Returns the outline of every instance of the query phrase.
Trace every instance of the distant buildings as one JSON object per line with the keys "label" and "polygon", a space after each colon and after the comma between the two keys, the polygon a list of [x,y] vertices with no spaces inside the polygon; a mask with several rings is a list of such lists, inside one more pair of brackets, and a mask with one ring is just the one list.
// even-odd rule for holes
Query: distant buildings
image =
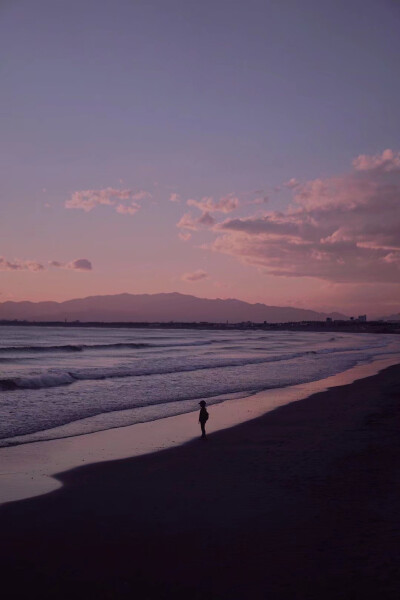
{"label": "distant buildings", "polygon": [[[355,322],[367,322],[367,316],[365,315],[360,315],[356,318],[352,316],[350,317],[350,321]],[[331,317],[327,317],[326,319],[326,323],[332,323],[334,322],[332,318]]]}

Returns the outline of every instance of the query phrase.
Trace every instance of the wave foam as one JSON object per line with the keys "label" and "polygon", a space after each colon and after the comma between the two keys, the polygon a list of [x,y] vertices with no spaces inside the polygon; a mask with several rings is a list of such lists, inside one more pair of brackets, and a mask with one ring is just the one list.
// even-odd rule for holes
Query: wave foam
{"label": "wave foam", "polygon": [[20,346],[0,347],[0,353],[40,353],[63,352],[79,352],[97,350],[120,349],[162,348],[179,347],[185,347],[209,345],[219,341],[217,340],[208,340],[206,341],[198,341],[178,343],[155,344],[149,343],[136,343],[124,342],[109,344],[87,344],[71,345],[33,346]]}
{"label": "wave foam", "polygon": [[[203,370],[218,369],[276,362],[288,361],[313,355],[317,358],[320,355],[332,354],[344,352],[359,351],[358,347],[352,348],[339,348],[311,350],[289,353],[277,356],[213,360],[200,361],[184,365],[169,365],[152,367],[152,362],[146,367],[94,370],[90,369],[86,370],[59,372],[49,372],[38,375],[34,375],[27,377],[11,377],[4,379],[0,379],[0,391],[11,391],[21,389],[31,389],[31,390],[69,385],[77,381],[92,381],[119,378],[136,377],[189,372]],[[378,347],[374,345],[369,347]]]}

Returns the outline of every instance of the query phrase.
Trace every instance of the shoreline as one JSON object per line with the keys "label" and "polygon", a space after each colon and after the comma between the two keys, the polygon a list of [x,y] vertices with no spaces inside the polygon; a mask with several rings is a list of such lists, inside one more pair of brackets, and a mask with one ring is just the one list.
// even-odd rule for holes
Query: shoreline
{"label": "shoreline", "polygon": [[217,322],[139,322],[75,321],[68,322],[62,321],[38,321],[0,320],[0,326],[13,327],[61,327],[69,329],[80,328],[117,329],[142,329],[146,330],[159,329],[165,330],[169,329],[207,331],[217,330],[228,331],[292,331],[342,333],[400,334],[400,320],[394,321],[372,320],[368,321],[358,318],[353,320],[350,316],[347,320],[317,321],[310,320],[287,322],[256,322],[248,321],[235,323]]}
{"label": "shoreline", "polygon": [[376,374],[277,408],[261,417],[210,435],[209,442],[195,441],[157,453],[78,468],[59,476],[65,486],[53,493],[0,507],[2,579],[16,597],[51,598],[119,598],[221,600],[235,599],[312,600],[367,599],[398,600],[400,589],[398,563],[400,468],[399,407],[400,369],[399,363]]}
{"label": "shoreline", "polygon": [[[152,421],[75,436],[30,442],[14,446],[0,448],[1,465],[0,478],[0,505],[48,494],[62,487],[62,473],[81,466],[137,457],[181,446],[196,439],[199,435],[197,419],[197,412],[190,412]],[[302,400],[320,392],[358,380],[378,373],[389,366],[399,363],[399,357],[392,357],[357,366],[324,379],[288,387],[265,390],[237,399],[230,399],[210,407],[211,418],[207,426],[208,433],[216,433],[259,418],[281,406]]]}

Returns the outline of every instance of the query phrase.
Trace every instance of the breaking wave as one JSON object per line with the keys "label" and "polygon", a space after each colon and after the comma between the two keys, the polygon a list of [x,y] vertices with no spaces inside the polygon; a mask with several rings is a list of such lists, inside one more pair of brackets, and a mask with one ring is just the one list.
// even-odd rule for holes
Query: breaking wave
{"label": "breaking wave", "polygon": [[109,344],[90,344],[68,345],[36,346],[20,346],[0,347],[0,353],[25,353],[46,353],[63,352],[70,353],[97,350],[120,349],[160,348],[179,347],[200,346],[209,345],[215,342],[214,340],[210,340],[206,341],[198,341],[190,342],[158,344],[146,343],[133,343],[125,342]]}
{"label": "breaking wave", "polygon": [[[277,356],[216,359],[208,359],[195,361],[185,364],[166,364],[162,366],[158,364],[154,367],[152,361],[147,364],[130,368],[88,369],[57,372],[50,372],[24,377],[11,377],[0,379],[0,391],[9,391],[21,389],[34,390],[70,385],[78,381],[90,381],[121,378],[180,373],[203,370],[226,368],[285,361],[306,357],[339,353],[360,350],[356,347],[352,348],[346,348],[324,349],[290,353]],[[374,345],[370,347],[376,348],[378,346]]]}

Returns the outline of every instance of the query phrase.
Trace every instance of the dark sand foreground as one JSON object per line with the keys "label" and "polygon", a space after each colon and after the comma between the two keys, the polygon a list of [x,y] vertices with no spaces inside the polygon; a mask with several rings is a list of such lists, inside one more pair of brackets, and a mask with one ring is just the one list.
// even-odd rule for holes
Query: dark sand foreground
{"label": "dark sand foreground", "polygon": [[61,475],[65,487],[49,495],[8,505],[0,509],[1,552],[1,587],[5,598],[46,598],[230,599],[308,600],[351,599],[400,599],[400,364],[376,375],[275,410],[261,418],[212,435],[207,442],[198,441],[152,455],[80,468]]}

